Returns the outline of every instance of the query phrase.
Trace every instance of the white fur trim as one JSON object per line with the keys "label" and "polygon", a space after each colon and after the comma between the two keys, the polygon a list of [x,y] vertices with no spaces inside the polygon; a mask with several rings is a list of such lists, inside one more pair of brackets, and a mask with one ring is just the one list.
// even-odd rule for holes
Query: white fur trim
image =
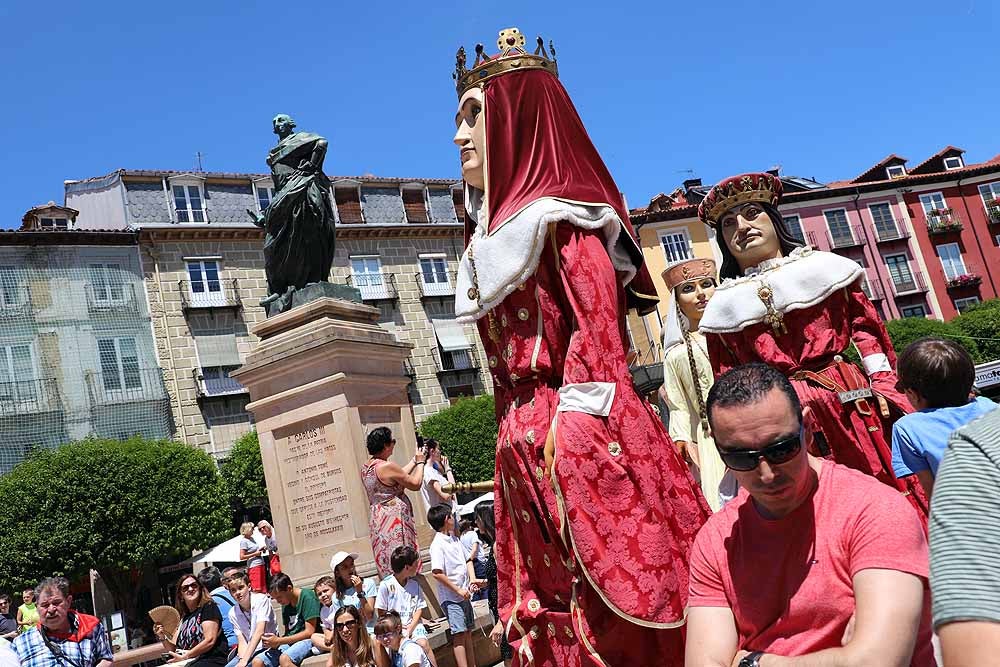
{"label": "white fur trim", "polygon": [[612,382],[588,382],[563,385],[558,391],[559,401],[557,412],[580,412],[592,415],[606,417],[610,414],[616,391],[616,384]]}
{"label": "white fur trim", "polygon": [[808,247],[796,249],[786,257],[768,261],[762,271],[749,269],[746,276],[722,281],[706,308],[698,329],[710,333],[728,333],[740,331],[749,326],[764,321],[767,311],[757,292],[761,286],[766,285],[771,288],[773,308],[782,313],[803,309],[819,304],[835,292],[851,285],[863,275],[863,269],[854,261],[829,252],[815,251]]}
{"label": "white fur trim", "polygon": [[[483,226],[479,225],[459,263],[456,285],[455,310],[458,322],[470,323],[481,317],[497,305],[536,271],[550,223],[565,222],[584,229],[603,231],[607,251],[615,269],[626,273],[624,284],[629,284],[637,270],[632,263],[626,250],[619,241],[623,233],[622,221],[612,207],[604,205],[590,205],[553,198],[542,198],[531,203],[490,234],[486,236]],[[479,302],[469,297],[469,291],[474,285],[472,267],[469,257],[470,248],[473,253],[479,292]],[[622,241],[629,242],[628,236],[625,232]]]}
{"label": "white fur trim", "polygon": [[861,360],[867,375],[872,376],[875,372],[893,371],[887,357],[884,353],[875,353],[865,356]]}

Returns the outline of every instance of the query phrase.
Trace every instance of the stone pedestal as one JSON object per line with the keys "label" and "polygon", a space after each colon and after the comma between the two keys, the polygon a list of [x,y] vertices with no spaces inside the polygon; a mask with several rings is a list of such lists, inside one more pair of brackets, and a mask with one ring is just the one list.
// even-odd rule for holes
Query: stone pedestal
{"label": "stone pedestal", "polygon": [[[359,303],[324,296],[267,319],[252,330],[262,341],[234,375],[251,393],[248,408],[254,416],[261,448],[271,510],[278,539],[283,570],[297,582],[311,586],[320,575],[329,574],[330,555],[339,550],[359,553],[358,572],[375,572],[369,537],[369,504],[359,471],[368,457],[365,441],[369,430],[388,425],[397,441],[393,459],[403,465],[416,452],[415,434],[403,363],[413,346],[401,342],[377,324],[378,309]],[[428,544],[432,533],[423,515],[420,497],[412,493],[420,544]]]}

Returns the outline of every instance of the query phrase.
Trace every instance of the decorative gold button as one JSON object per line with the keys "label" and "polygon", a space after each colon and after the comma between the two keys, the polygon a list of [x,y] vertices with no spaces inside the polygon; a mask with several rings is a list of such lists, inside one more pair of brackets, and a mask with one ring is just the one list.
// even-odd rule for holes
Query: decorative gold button
{"label": "decorative gold button", "polygon": [[535,433],[533,429],[527,431],[525,435],[525,441],[529,444],[533,445],[535,442]]}
{"label": "decorative gold button", "polygon": [[513,345],[509,342],[505,349],[504,353],[505,357],[509,360],[513,355]]}
{"label": "decorative gold button", "polygon": [[518,285],[517,289],[520,291],[524,291],[525,290],[527,286],[526,283],[521,283],[523,284]]}
{"label": "decorative gold button", "polygon": [[506,315],[502,315],[501,318],[501,324],[503,327],[507,327],[509,323],[507,318]]}
{"label": "decorative gold button", "polygon": [[619,443],[613,441],[608,444],[608,450],[611,455],[617,457],[623,452]]}
{"label": "decorative gold button", "polygon": [[537,626],[533,626],[529,631],[529,636],[530,634],[531,638],[537,640],[539,637],[539,632]]}
{"label": "decorative gold button", "polygon": [[508,483],[511,488],[516,490],[517,489],[517,485],[516,481],[512,478],[508,478]]}
{"label": "decorative gold button", "polygon": [[524,321],[528,320],[529,316],[529,311],[525,308],[521,308],[517,311],[517,315],[520,320]]}
{"label": "decorative gold button", "polygon": [[527,603],[527,609],[533,613],[537,613],[541,608],[541,603],[535,598],[531,598]]}
{"label": "decorative gold button", "polygon": [[529,568],[533,568],[533,560],[532,558],[529,554],[526,558],[526,561]]}
{"label": "decorative gold button", "polygon": [[521,515],[522,519],[525,523],[529,523],[530,521],[530,517],[529,513],[525,510],[522,510]]}
{"label": "decorative gold button", "polygon": [[555,623],[549,622],[547,625],[547,632],[550,637],[554,637],[556,633],[556,628],[554,624]]}
{"label": "decorative gold button", "polygon": [[473,287],[468,289],[467,295],[469,299],[473,301],[477,301],[479,296],[479,291]]}
{"label": "decorative gold button", "polygon": [[551,561],[548,555],[544,553],[543,558],[543,563],[544,561],[546,567],[551,567]]}
{"label": "decorative gold button", "polygon": [[573,571],[575,571],[575,563],[573,559],[571,558],[567,558],[565,563],[568,570],[572,572]]}
{"label": "decorative gold button", "polygon": [[498,362],[497,357],[493,355],[490,355],[488,361],[489,361],[489,365],[491,368],[495,368]]}
{"label": "decorative gold button", "polygon": [[566,636],[570,639],[574,639],[574,634],[572,630],[569,626],[565,626],[564,628],[564,632]]}
{"label": "decorative gold button", "polygon": [[519,374],[514,373],[510,373],[509,375],[511,382],[517,382],[520,378]]}
{"label": "decorative gold button", "polygon": [[538,481],[542,481],[544,478],[544,471],[542,467],[541,466],[537,466],[535,470],[535,474],[536,478]]}

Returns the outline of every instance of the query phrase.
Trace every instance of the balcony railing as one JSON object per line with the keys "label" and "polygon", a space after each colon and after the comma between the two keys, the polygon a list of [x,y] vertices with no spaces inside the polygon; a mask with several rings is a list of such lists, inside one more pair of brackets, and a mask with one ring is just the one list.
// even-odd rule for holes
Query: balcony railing
{"label": "balcony railing", "polygon": [[987,202],[984,208],[984,212],[989,223],[1000,224],[1000,200],[996,199]]}
{"label": "balcony railing", "polygon": [[360,274],[353,274],[347,277],[347,284],[359,289],[362,299],[374,301],[381,300],[395,300],[398,296],[394,273],[362,273]]}
{"label": "balcony railing", "polygon": [[106,406],[140,402],[164,400],[167,396],[161,369],[157,368],[145,369],[124,368],[119,371],[106,373],[99,371],[92,371],[87,377],[89,397],[92,406]]}
{"label": "balcony railing", "polygon": [[941,209],[926,213],[928,232],[931,234],[943,234],[961,231],[963,228],[962,220],[950,209]]}
{"label": "balcony railing", "polygon": [[178,208],[175,205],[175,218],[178,223],[205,223],[208,221],[207,210],[203,208],[196,209]]}
{"label": "balcony railing", "polygon": [[954,290],[960,290],[964,288],[975,288],[982,284],[982,274],[976,266],[970,265],[965,265],[963,273],[954,276],[950,278],[946,277],[946,287],[949,291]]}
{"label": "balcony railing", "polygon": [[181,309],[186,313],[191,310],[204,309],[229,309],[238,310],[242,308],[242,302],[240,297],[238,279],[234,278],[230,281],[201,281],[199,285],[203,291],[196,291],[192,289],[192,283],[188,280],[178,280],[178,288],[181,298]]}
{"label": "balcony railing", "polygon": [[851,225],[848,232],[842,232],[835,235],[829,231],[827,233],[831,249],[841,249],[859,246],[864,244],[864,232],[861,225]]}
{"label": "balcony railing", "polygon": [[907,279],[906,275],[897,280],[894,276],[892,283],[893,292],[896,297],[927,291],[926,283],[922,274],[918,271],[912,271]]}
{"label": "balcony railing", "polygon": [[[427,276],[422,272],[413,275],[419,287],[421,298],[454,296],[455,290],[454,285],[457,273],[453,271],[447,271],[442,275],[439,271],[430,276]],[[433,280],[427,281],[428,277]]]}
{"label": "balcony railing", "polygon": [[891,242],[908,238],[910,234],[908,230],[897,225],[892,229],[881,228],[876,226],[874,229],[877,241],[879,243]]}
{"label": "balcony railing", "polygon": [[8,382],[0,382],[0,416],[24,415],[58,411],[62,410],[62,404],[57,381],[51,378],[35,380],[23,380]]}
{"label": "balcony railing", "polygon": [[478,371],[480,367],[479,360],[475,348],[471,348],[442,353],[436,348],[432,350],[437,367],[437,374],[465,371]]}
{"label": "balcony railing", "polygon": [[86,289],[88,308],[89,313],[93,316],[107,315],[136,314],[140,313],[140,302],[141,294],[136,290],[134,285],[128,284],[107,284],[101,285],[87,284]]}
{"label": "balcony railing", "polygon": [[222,397],[249,393],[247,389],[235,379],[225,375],[220,376],[216,375],[205,377],[201,369],[195,368],[192,373],[196,386],[196,398],[198,401],[208,398]]}
{"label": "balcony railing", "polygon": [[19,285],[14,287],[5,286],[0,293],[0,320],[31,317],[33,309],[30,291],[26,285]]}
{"label": "balcony railing", "polygon": [[872,284],[867,278],[862,280],[861,286],[863,291],[870,301],[878,301],[883,299],[884,295],[882,287],[878,282]]}

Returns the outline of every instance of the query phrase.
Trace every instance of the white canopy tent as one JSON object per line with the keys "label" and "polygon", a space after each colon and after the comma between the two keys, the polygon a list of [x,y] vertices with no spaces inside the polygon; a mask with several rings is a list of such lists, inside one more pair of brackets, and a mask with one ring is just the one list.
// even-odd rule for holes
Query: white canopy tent
{"label": "white canopy tent", "polygon": [[[241,535],[237,535],[205,551],[199,553],[179,563],[159,569],[161,573],[180,571],[194,568],[199,564],[230,563],[240,563],[240,541],[243,539]],[[255,527],[252,538],[260,547],[265,545],[264,538]]]}

